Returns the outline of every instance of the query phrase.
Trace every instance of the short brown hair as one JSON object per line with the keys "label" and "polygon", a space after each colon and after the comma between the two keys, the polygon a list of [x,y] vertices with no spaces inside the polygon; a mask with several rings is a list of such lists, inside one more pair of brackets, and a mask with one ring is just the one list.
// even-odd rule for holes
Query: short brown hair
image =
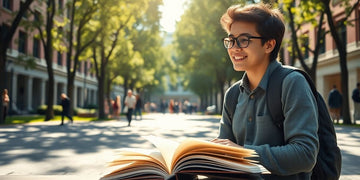
{"label": "short brown hair", "polygon": [[270,61],[276,60],[281,45],[285,30],[285,27],[282,13],[277,9],[273,9],[267,4],[259,3],[257,4],[253,4],[242,7],[241,5],[234,5],[228,8],[227,12],[223,14],[220,21],[223,28],[229,34],[232,24],[235,22],[244,22],[255,23],[256,27],[256,31],[263,37],[262,44],[271,39],[275,39],[276,43],[274,50],[270,53]]}

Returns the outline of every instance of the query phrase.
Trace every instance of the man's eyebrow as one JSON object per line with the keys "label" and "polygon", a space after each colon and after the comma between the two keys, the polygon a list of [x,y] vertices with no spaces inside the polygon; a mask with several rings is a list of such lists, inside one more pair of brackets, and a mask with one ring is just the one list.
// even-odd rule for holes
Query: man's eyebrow
{"label": "man's eyebrow", "polygon": [[233,37],[246,36],[253,36],[251,34],[247,33],[243,33],[241,34],[237,35],[239,36],[232,35],[234,34],[229,34],[228,37]]}

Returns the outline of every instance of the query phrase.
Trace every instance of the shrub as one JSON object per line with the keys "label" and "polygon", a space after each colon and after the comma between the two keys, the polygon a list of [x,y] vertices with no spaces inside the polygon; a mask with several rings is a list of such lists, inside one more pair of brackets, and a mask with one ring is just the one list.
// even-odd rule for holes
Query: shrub
{"label": "shrub", "polygon": [[97,109],[98,107],[98,105],[94,104],[90,104],[85,106],[82,108],[89,109]]}
{"label": "shrub", "polygon": [[[95,116],[96,112],[96,109],[88,109],[78,108],[74,108],[73,113],[75,116],[81,114],[94,114]],[[45,115],[47,107],[47,105],[42,105],[38,107],[37,112],[37,113],[41,115]],[[54,110],[54,115],[61,115],[62,110],[62,106],[60,105],[55,105],[53,106]]]}
{"label": "shrub", "polygon": [[[54,113],[54,115],[61,115],[62,110],[62,106],[60,105],[53,105]],[[42,105],[38,107],[37,112],[38,114],[45,115],[46,113],[47,105]]]}
{"label": "shrub", "polygon": [[77,109],[73,112],[75,112],[76,110],[77,116],[82,117],[96,117],[96,109],[90,109],[76,108]]}

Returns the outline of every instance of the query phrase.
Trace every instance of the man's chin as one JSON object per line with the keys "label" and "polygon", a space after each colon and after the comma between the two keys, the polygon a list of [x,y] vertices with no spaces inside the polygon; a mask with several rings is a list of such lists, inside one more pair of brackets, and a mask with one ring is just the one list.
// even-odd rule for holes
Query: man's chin
{"label": "man's chin", "polygon": [[244,67],[241,67],[237,65],[233,65],[233,69],[236,71],[245,71]]}

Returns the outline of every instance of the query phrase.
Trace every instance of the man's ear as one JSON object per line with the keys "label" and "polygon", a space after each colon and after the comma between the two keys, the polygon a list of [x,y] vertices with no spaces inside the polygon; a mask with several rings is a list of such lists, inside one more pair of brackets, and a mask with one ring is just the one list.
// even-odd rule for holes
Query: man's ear
{"label": "man's ear", "polygon": [[274,49],[276,44],[276,40],[275,39],[271,39],[269,40],[264,44],[265,48],[265,50],[267,53],[271,53]]}

